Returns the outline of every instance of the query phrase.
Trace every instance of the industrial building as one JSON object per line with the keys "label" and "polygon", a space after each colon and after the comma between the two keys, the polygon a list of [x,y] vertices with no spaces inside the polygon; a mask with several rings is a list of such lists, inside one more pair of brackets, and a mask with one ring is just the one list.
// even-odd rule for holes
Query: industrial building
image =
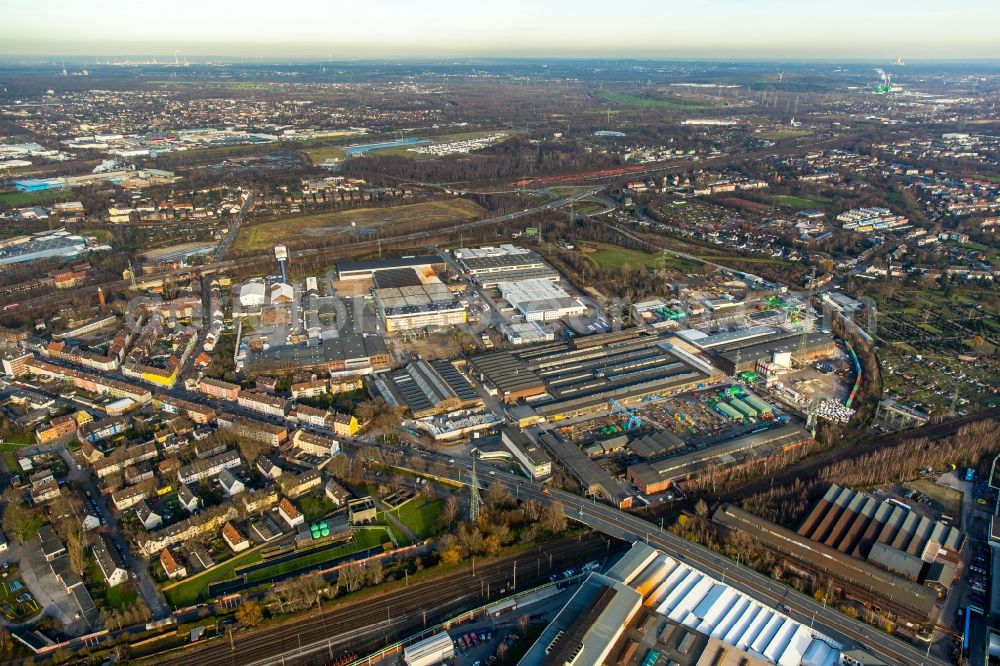
{"label": "industrial building", "polygon": [[524,472],[531,478],[536,480],[549,477],[552,472],[552,460],[545,452],[533,442],[519,429],[504,427],[501,432],[501,443],[509,450]]}
{"label": "industrial building", "polygon": [[[64,230],[58,230],[35,234],[31,236],[22,236],[7,240],[0,245],[0,265],[4,265],[34,261],[40,259],[73,259],[89,251],[87,239],[81,236],[72,234]],[[107,245],[99,249],[110,249]]]}
{"label": "industrial building", "polygon": [[502,324],[501,329],[504,335],[511,344],[520,346],[521,345],[532,344],[551,341],[555,340],[555,332],[551,326],[535,321],[528,321],[522,323]]}
{"label": "industrial building", "polygon": [[647,452],[661,457],[627,466],[626,478],[644,494],[653,494],[664,491],[674,485],[696,477],[716,465],[724,465],[728,468],[803,445],[812,439],[808,432],[794,424],[781,424],[776,426],[730,439],[702,448],[694,448],[683,445],[678,446],[673,437],[667,437],[667,433],[656,433],[629,444],[633,451]]}
{"label": "industrial building", "polygon": [[546,432],[541,435],[540,440],[543,446],[559,463],[564,470],[579,483],[584,494],[590,496],[600,496],[607,500],[614,506],[621,509],[630,509],[635,495],[626,486],[615,479],[612,474],[594,461],[573,443],[564,440],[553,432]]}
{"label": "industrial building", "polygon": [[514,351],[490,352],[470,357],[470,372],[486,383],[488,389],[497,392],[506,403],[515,403],[521,399],[529,399],[538,416],[553,420],[608,409],[611,399],[623,404],[633,403],[652,395],[670,395],[714,383],[722,379],[722,373],[657,336],[643,336],[635,328],[627,331],[581,337],[569,342],[557,342],[528,347]]}
{"label": "industrial building", "polygon": [[342,280],[372,279],[378,271],[407,268],[417,270],[427,270],[436,271],[445,269],[444,261],[438,255],[425,255],[423,256],[412,256],[395,259],[382,259],[362,261],[342,262],[337,264],[338,277]]}
{"label": "industrial building", "polygon": [[782,666],[836,666],[841,662],[838,642],[741,592],[640,541],[604,574],[591,573],[519,662],[520,666],[570,663],[581,666],[671,663],[684,666],[706,664],[760,666],[771,664]]}
{"label": "industrial building", "polygon": [[244,362],[245,371],[249,374],[305,368],[319,368],[333,375],[362,375],[388,369],[391,365],[391,357],[383,339],[376,335],[349,334],[339,337],[322,340],[321,344],[273,346],[268,349],[253,349],[247,352]]}
{"label": "industrial building", "polygon": [[467,321],[466,305],[459,294],[454,293],[445,284],[434,283],[382,288],[372,290],[378,315],[385,322],[386,332],[392,332],[446,327],[462,324]]}
{"label": "industrial building", "polygon": [[496,247],[490,246],[478,248],[463,248],[455,251],[455,255],[465,270],[483,288],[493,288],[501,283],[539,279],[554,282],[561,280],[559,274],[551,267],[534,251],[506,244]]}
{"label": "industrial building", "polygon": [[500,282],[497,286],[503,298],[522,314],[527,321],[551,321],[563,318],[583,315],[587,308],[580,299],[569,295],[560,285],[545,279],[531,279],[514,282]]}
{"label": "industrial building", "polygon": [[804,519],[797,532],[802,537],[822,543],[842,553],[861,559],[897,575],[930,587],[940,594],[945,594],[960,572],[964,538],[960,530],[874,496],[844,488],[833,484]]}
{"label": "industrial building", "polygon": [[753,336],[748,338],[735,336],[734,339],[715,345],[705,350],[712,362],[728,375],[755,370],[759,361],[768,363],[785,354],[790,362],[805,363],[813,359],[829,356],[835,349],[834,341],[827,333],[817,332],[806,333],[803,343],[803,335],[796,333],[775,332],[769,335]]}
{"label": "industrial building", "polygon": [[408,666],[434,666],[454,657],[454,645],[448,633],[443,631],[403,648],[403,655],[404,662]]}
{"label": "industrial building", "polygon": [[744,532],[760,545],[776,555],[793,563],[795,567],[817,576],[830,577],[846,598],[854,600],[872,610],[876,609],[890,618],[917,630],[935,622],[938,614],[937,593],[928,587],[890,572],[881,567],[842,552],[824,543],[803,537],[795,532],[725,503],[713,514],[713,521],[725,528]]}
{"label": "industrial building", "polygon": [[375,377],[370,383],[371,393],[384,399],[389,405],[405,407],[414,418],[420,418],[453,412],[462,409],[481,408],[484,403],[467,379],[447,360],[426,361],[418,359],[404,368]]}

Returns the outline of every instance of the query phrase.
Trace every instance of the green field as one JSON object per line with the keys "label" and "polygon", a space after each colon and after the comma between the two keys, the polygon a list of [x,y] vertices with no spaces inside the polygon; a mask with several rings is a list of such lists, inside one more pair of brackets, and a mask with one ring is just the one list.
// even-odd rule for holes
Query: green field
{"label": "green field", "polygon": [[638,267],[675,269],[684,272],[690,272],[697,269],[698,265],[691,261],[669,254],[643,252],[612,245],[587,241],[581,245],[586,257],[601,268],[621,269],[626,265]]}
{"label": "green field", "polygon": [[599,94],[600,98],[618,105],[631,107],[684,110],[702,110],[712,108],[712,106],[685,102],[678,99],[662,99],[645,97],[624,93],[605,91]]}
{"label": "green field", "polygon": [[973,177],[976,179],[994,183],[1000,183],[1000,175],[993,175],[975,174]]}
{"label": "green field", "polygon": [[185,607],[196,603],[206,592],[209,584],[214,582],[232,579],[235,575],[235,571],[237,567],[255,563],[261,560],[260,550],[254,550],[233,558],[193,578],[186,580],[175,586],[164,590],[164,595],[168,603],[175,608]]}
{"label": "green field", "polygon": [[771,141],[775,141],[792,138],[796,138],[813,134],[814,132],[808,129],[803,129],[787,128],[785,129],[781,129],[763,132],[758,135],[762,138]]}
{"label": "green field", "polygon": [[308,523],[328,515],[337,509],[336,505],[323,494],[312,494],[299,499],[299,508]]}
{"label": "green field", "polygon": [[428,229],[447,223],[461,223],[478,218],[485,211],[474,202],[457,197],[452,199],[403,205],[385,208],[366,208],[290,217],[240,228],[234,243],[234,250],[246,252],[273,248],[274,245],[284,244],[292,246],[308,245],[311,239],[319,239],[325,236],[350,233],[352,221],[360,228],[370,229],[408,223],[421,223]]}
{"label": "green field", "polygon": [[315,566],[338,558],[381,545],[389,541],[388,537],[381,530],[373,529],[360,529],[355,531],[354,541],[337,548],[314,553],[304,553],[298,556],[293,560],[256,570],[247,576],[247,582],[253,582],[265,580],[271,577]]}
{"label": "green field", "polygon": [[429,538],[438,532],[438,519],[442,509],[443,502],[440,500],[417,497],[405,504],[397,510],[393,511],[401,522],[412,530],[421,539]]}
{"label": "green field", "polygon": [[0,193],[0,205],[11,207],[24,207],[42,203],[60,201],[69,199],[73,197],[73,192],[66,190],[43,190],[35,192],[25,192],[17,191]]}
{"label": "green field", "polygon": [[773,198],[779,205],[789,207],[801,209],[812,208],[822,208],[833,202],[830,198],[817,195],[781,195]]}

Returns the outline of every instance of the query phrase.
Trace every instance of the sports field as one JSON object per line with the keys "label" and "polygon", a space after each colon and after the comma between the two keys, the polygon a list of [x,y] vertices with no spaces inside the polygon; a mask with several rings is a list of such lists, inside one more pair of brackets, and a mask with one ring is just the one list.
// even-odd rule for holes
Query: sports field
{"label": "sports field", "polygon": [[369,208],[338,211],[292,217],[241,227],[233,246],[236,251],[248,252],[271,248],[275,245],[301,246],[308,245],[312,240],[334,235],[369,232],[374,229],[390,227],[395,224],[422,223],[428,229],[448,223],[457,223],[475,220],[486,211],[472,201],[460,198],[412,204],[385,208]]}
{"label": "sports field", "polygon": [[73,193],[68,190],[43,190],[34,192],[27,192],[17,191],[0,193],[0,205],[12,207],[18,207],[29,206],[41,203],[65,200],[69,199],[73,197]]}

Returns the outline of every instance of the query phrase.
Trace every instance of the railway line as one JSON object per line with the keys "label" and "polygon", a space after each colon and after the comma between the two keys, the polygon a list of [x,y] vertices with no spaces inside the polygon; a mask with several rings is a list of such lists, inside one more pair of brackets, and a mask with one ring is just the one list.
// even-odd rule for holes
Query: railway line
{"label": "railway line", "polygon": [[474,575],[471,566],[447,575],[421,581],[393,591],[391,596],[370,595],[343,603],[328,602],[328,608],[276,624],[247,631],[237,631],[206,643],[175,651],[163,656],[144,659],[141,663],[154,663],[172,666],[188,666],[192,663],[207,666],[262,666],[275,663],[294,665],[322,664],[347,652],[368,653],[465,610],[471,609],[510,593],[513,589],[516,563],[517,590],[529,588],[546,579],[551,573],[584,561],[605,557],[611,542],[603,536],[590,534],[565,539],[552,544],[477,566]]}
{"label": "railway line", "polygon": [[730,489],[717,494],[715,498],[735,503],[744,498],[772,487],[786,485],[797,479],[814,478],[821,469],[837,461],[855,458],[882,448],[894,446],[905,440],[920,438],[939,439],[955,434],[962,426],[985,420],[1000,418],[1000,407],[994,407],[967,415],[961,416],[938,423],[928,424],[909,430],[867,440],[853,445],[841,446],[819,454],[800,465],[794,466],[770,477],[758,480],[734,490]]}

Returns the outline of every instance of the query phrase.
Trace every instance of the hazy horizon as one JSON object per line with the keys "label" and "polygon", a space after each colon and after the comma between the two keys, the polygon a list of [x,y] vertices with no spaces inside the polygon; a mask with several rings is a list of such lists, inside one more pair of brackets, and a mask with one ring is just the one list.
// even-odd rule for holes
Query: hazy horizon
{"label": "hazy horizon", "polygon": [[876,3],[851,0],[817,6],[788,0],[706,0],[693,6],[680,2],[633,3],[621,10],[592,0],[535,2],[524,0],[475,7],[456,0],[427,0],[419,4],[395,0],[375,0],[364,5],[308,0],[290,0],[277,4],[260,0],[200,2],[187,0],[130,7],[127,14],[109,0],[29,2],[25,0],[4,0],[0,13],[0,55],[15,57],[172,57],[175,52],[190,58],[347,59],[524,58],[728,59],[881,60],[975,60],[1000,58],[1000,41],[994,33],[1000,22],[1000,3],[978,0],[953,5],[931,0],[885,0]]}

